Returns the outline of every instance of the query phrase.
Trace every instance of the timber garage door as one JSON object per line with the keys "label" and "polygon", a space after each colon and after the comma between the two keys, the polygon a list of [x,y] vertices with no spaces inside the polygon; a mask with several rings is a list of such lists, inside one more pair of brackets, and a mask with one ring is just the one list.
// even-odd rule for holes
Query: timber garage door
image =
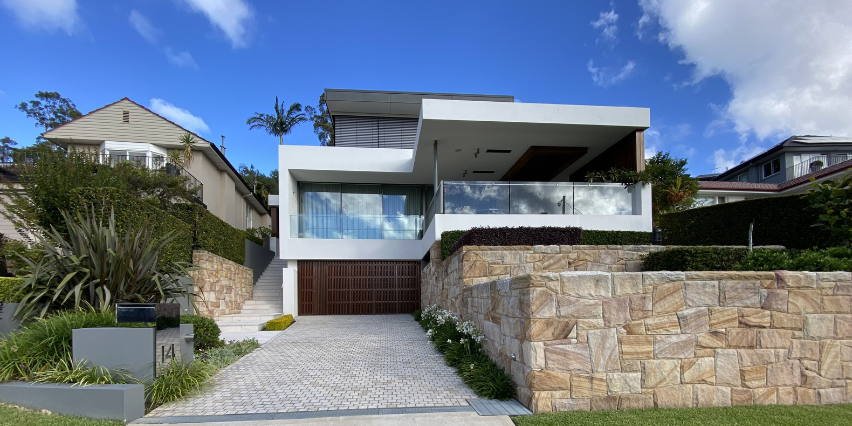
{"label": "timber garage door", "polygon": [[299,315],[343,315],[366,314],[408,314],[420,308],[420,261],[299,261],[298,263],[298,293]]}

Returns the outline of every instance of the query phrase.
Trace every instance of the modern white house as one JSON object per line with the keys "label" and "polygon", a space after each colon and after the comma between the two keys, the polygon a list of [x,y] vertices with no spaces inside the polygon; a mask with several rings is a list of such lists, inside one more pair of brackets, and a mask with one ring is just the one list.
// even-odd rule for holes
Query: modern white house
{"label": "modern white house", "polygon": [[644,108],[519,103],[511,96],[474,95],[325,89],[326,102],[334,123],[335,146],[307,146],[285,145],[279,147],[279,195],[276,206],[279,255],[288,265],[284,272],[284,313],[303,314],[408,313],[419,307],[420,266],[429,260],[429,249],[445,231],[487,226],[570,226],[600,230],[651,231],[651,192],[648,186],[585,182],[587,172],[617,169],[644,170],[644,130],[650,126],[650,109]]}

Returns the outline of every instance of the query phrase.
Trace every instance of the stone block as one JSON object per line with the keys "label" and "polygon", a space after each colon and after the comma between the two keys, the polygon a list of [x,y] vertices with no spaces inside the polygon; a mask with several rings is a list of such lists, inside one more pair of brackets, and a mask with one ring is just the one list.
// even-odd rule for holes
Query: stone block
{"label": "stone block", "polygon": [[728,342],[727,336],[726,336],[724,331],[710,331],[712,332],[697,334],[695,337],[695,344],[696,348],[707,349],[724,349]]}
{"label": "stone block", "polygon": [[839,339],[852,339],[852,315],[835,315],[835,337]]}
{"label": "stone block", "polygon": [[575,399],[571,399],[552,399],[552,406],[553,412],[580,411],[590,411],[590,398]]}
{"label": "stone block", "polygon": [[591,399],[591,411],[613,411],[618,409],[619,397],[617,394],[612,396],[600,397]]}
{"label": "stone block", "polygon": [[705,307],[698,307],[677,312],[681,333],[690,334],[708,332],[710,322],[709,309]]}
{"label": "stone block", "polygon": [[607,272],[589,271],[577,271],[573,272],[564,272],[560,273],[560,279],[562,286],[562,294],[581,298],[592,299],[602,299],[611,297],[612,285],[612,274]]}
{"label": "stone block", "polygon": [[537,391],[570,391],[570,382],[571,374],[566,372],[553,371],[549,370],[540,370],[542,371],[532,370],[526,377],[526,385],[530,390]]}
{"label": "stone block", "polygon": [[531,397],[530,408],[532,412],[536,414],[547,413],[552,412],[552,401],[550,392],[540,392],[533,391]]}
{"label": "stone block", "polygon": [[789,330],[770,329],[766,330],[757,330],[758,348],[765,349],[789,349],[790,347],[793,332]]}
{"label": "stone block", "polygon": [[822,313],[848,314],[852,313],[852,296],[822,296]]}
{"label": "stone block", "polygon": [[805,388],[801,387],[795,387],[794,390],[796,394],[796,405],[812,405],[816,404],[816,393],[814,389]]}
{"label": "stone block", "polygon": [[596,374],[592,375],[571,375],[571,392],[572,398],[593,398],[607,396],[607,389],[606,374]]}
{"label": "stone block", "polygon": [[654,408],[654,400],[653,393],[646,393],[644,394],[637,394],[623,395],[620,397],[619,410],[646,409]]}
{"label": "stone block", "polygon": [[698,358],[686,359],[682,361],[681,367],[682,383],[687,384],[705,384],[714,385],[716,381],[715,378],[715,359],[712,357],[704,357],[702,358]]}
{"label": "stone block", "polygon": [[841,346],[840,342],[831,340],[826,340],[821,342],[820,343],[819,375],[827,379],[839,379],[844,378],[843,374],[843,370],[840,358],[841,358]]}
{"label": "stone block", "polygon": [[852,296],[852,283],[836,283],[834,287],[834,295]]}
{"label": "stone block", "polygon": [[529,288],[520,290],[519,298],[521,313],[525,316],[531,318],[551,318],[556,316],[556,296],[549,290],[545,288]]}
{"label": "stone block", "polygon": [[719,306],[719,285],[718,281],[684,281],[683,286],[686,306],[689,308],[700,307],[714,307]]}
{"label": "stone block", "polygon": [[817,372],[806,369],[802,370],[802,387],[810,388],[813,389],[828,388],[832,386],[832,381],[828,379],[821,377]]}
{"label": "stone block", "polygon": [[740,373],[742,385],[747,388],[752,388],[752,389],[766,386],[766,373],[767,369],[766,366],[756,366],[752,367],[744,367],[740,369]]}
{"label": "stone block", "polygon": [[766,376],[767,386],[772,387],[795,387],[801,385],[801,376],[802,378],[800,363],[797,361],[787,361],[778,363],[767,365]]}
{"label": "stone block", "polygon": [[756,348],[756,330],[752,329],[727,329],[728,343],[728,347],[733,348],[737,348],[752,349]]}
{"label": "stone block", "polygon": [[641,373],[641,364],[639,360],[622,360],[621,364],[621,368],[622,372],[629,373]]}
{"label": "stone block", "polygon": [[773,405],[777,403],[777,392],[776,388],[770,388],[762,388],[753,390],[753,401],[754,405]]}
{"label": "stone block", "polygon": [[790,387],[777,387],[777,404],[782,405],[796,405],[796,393],[794,388]]}
{"label": "stone block", "polygon": [[619,363],[618,346],[618,336],[613,328],[608,328],[603,330],[589,330],[588,336],[592,359],[592,372],[599,373],[609,373],[621,371],[621,364]]}
{"label": "stone block", "polygon": [[655,389],[665,386],[676,385],[680,383],[680,360],[648,360],[642,362],[642,389]]}
{"label": "stone block", "polygon": [[632,321],[624,325],[622,328],[625,334],[632,335],[642,335],[646,334],[645,323],[641,319],[637,321]]}
{"label": "stone block", "polygon": [[528,319],[523,322],[525,340],[534,341],[543,341],[567,339],[576,326],[576,320],[556,318],[550,319]]}
{"label": "stone block", "polygon": [[731,307],[745,307],[760,308],[760,281],[720,281],[720,300],[722,306]]}
{"label": "stone block", "polygon": [[740,387],[741,383],[739,371],[739,363],[737,351],[728,349],[718,349],[715,353],[716,386]]}
{"label": "stone block", "polygon": [[650,294],[642,294],[638,295],[633,295],[629,296],[629,312],[632,320],[638,320],[648,318],[653,315],[652,308],[653,308],[652,297]]}
{"label": "stone block", "polygon": [[627,297],[608,299],[602,301],[603,316],[604,326],[608,328],[611,327],[618,327],[631,321],[629,306]]}
{"label": "stone block", "polygon": [[655,336],[654,349],[655,359],[676,359],[693,358],[695,349],[695,335],[659,335]]}
{"label": "stone block", "polygon": [[829,339],[834,338],[835,334],[834,328],[835,322],[834,315],[828,314],[812,314],[808,315],[804,315],[804,332],[806,337],[814,339]]}
{"label": "stone block", "polygon": [[642,273],[638,272],[626,272],[622,273],[612,273],[613,291],[613,296],[622,296],[638,294],[643,294],[643,286]]}
{"label": "stone block", "polygon": [[607,374],[607,387],[609,395],[634,394],[638,394],[641,393],[641,374],[637,372],[635,373],[611,373]]}
{"label": "stone block", "polygon": [[731,406],[731,389],[727,387],[720,387],[703,384],[694,385],[695,401],[697,407],[727,407]]}
{"label": "stone block", "polygon": [[809,314],[820,313],[821,305],[821,295],[819,290],[790,290],[788,297],[788,308],[787,312],[791,314]]}
{"label": "stone block", "polygon": [[684,300],[682,283],[678,282],[672,282],[654,286],[653,293],[653,315],[659,315],[675,313],[681,310],[685,309],[686,305]]}
{"label": "stone block", "polygon": [[558,306],[558,316],[565,318],[590,319],[602,319],[603,315],[601,300],[591,300],[568,296],[560,295],[556,298]]}
{"label": "stone block", "polygon": [[721,307],[717,308],[710,308],[710,330],[721,330],[729,328],[735,328],[739,325],[737,308],[732,308]]}
{"label": "stone block", "polygon": [[816,274],[807,272],[783,271],[775,271],[777,286],[780,289],[791,289],[816,288]]}
{"label": "stone block", "polygon": [[661,271],[655,272],[643,272],[643,284],[646,286],[654,286],[667,283],[685,281],[685,275],[683,272]]}
{"label": "stone block", "polygon": [[647,334],[679,334],[680,331],[678,318],[676,314],[669,314],[667,315],[655,316],[651,318],[645,319],[645,326]]}
{"label": "stone block", "polygon": [[820,352],[819,343],[818,341],[799,340],[792,340],[788,356],[791,359],[801,359],[818,361]]}
{"label": "stone block", "polygon": [[694,406],[693,393],[693,385],[676,385],[659,388],[654,390],[655,402],[657,408],[689,408]]}
{"label": "stone block", "polygon": [[844,388],[835,388],[831,389],[816,389],[816,403],[821,405],[830,404],[841,404],[846,402],[846,394]]}
{"label": "stone block", "polygon": [[738,308],[738,317],[739,327],[765,328],[769,328],[771,324],[771,311],[755,308]]}
{"label": "stone block", "polygon": [[621,346],[621,357],[625,360],[638,360],[653,359],[654,355],[654,336],[650,335],[623,335],[617,337]]}
{"label": "stone block", "polygon": [[751,389],[733,388],[731,390],[731,398],[733,406],[748,405],[753,405],[753,392]]}
{"label": "stone block", "polygon": [[477,261],[463,262],[462,265],[463,276],[466,278],[487,277],[488,273],[489,262],[480,260],[481,261]]}
{"label": "stone block", "polygon": [[585,330],[600,329],[604,327],[602,319],[577,319],[577,324],[578,330]]}
{"label": "stone block", "polygon": [[766,289],[761,289],[760,291],[761,309],[786,313],[788,308],[788,290]]}
{"label": "stone block", "polygon": [[576,373],[591,373],[592,366],[588,344],[565,344],[545,346],[545,354],[546,368],[549,370],[566,371]]}
{"label": "stone block", "polygon": [[771,312],[771,328],[786,329],[796,331],[803,331],[803,316],[798,314],[788,314],[776,312]]}
{"label": "stone block", "polygon": [[534,369],[544,369],[546,364],[545,360],[544,343],[540,342],[525,341],[521,345],[522,359],[524,364],[528,367]]}

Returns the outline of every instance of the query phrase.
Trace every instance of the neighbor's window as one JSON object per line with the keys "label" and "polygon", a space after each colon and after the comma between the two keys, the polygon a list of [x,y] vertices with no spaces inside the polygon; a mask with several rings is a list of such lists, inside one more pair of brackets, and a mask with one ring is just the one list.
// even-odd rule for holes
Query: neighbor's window
{"label": "neighbor's window", "polygon": [[763,165],[763,177],[765,178],[780,172],[781,170],[780,157],[768,162]]}
{"label": "neighbor's window", "polygon": [[719,196],[717,199],[717,204],[722,204],[726,203],[726,197],[723,196]]}
{"label": "neighbor's window", "polygon": [[252,228],[252,210],[250,204],[246,201],[245,206],[246,227],[247,228]]}
{"label": "neighbor's window", "polygon": [[742,173],[737,176],[737,182],[747,182],[748,180],[748,173],[746,172],[747,173]]}

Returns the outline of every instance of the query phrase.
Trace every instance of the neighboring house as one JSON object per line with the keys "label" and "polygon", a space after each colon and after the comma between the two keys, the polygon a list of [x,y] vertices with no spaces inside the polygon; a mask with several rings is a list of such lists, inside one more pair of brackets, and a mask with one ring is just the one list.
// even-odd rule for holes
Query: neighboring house
{"label": "neighboring house", "polygon": [[279,215],[278,226],[272,226],[280,239],[279,257],[288,261],[284,282],[285,313],[309,314],[402,313],[419,306],[421,264],[430,261],[430,249],[444,231],[469,229],[478,226],[577,226],[585,229],[651,231],[651,187],[585,182],[585,173],[619,168],[644,170],[644,130],[650,126],[650,109],[640,108],[517,103],[512,96],[497,96],[326,89],[325,98],[334,123],[336,147],[283,145],[279,147],[280,195],[274,203]]}
{"label": "neighboring house", "polygon": [[699,176],[700,189],[697,196],[698,202],[703,206],[763,197],[804,193],[810,189],[810,178],[820,181],[832,178],[852,167],[852,137],[820,136],[792,136],[771,148],[718,175],[707,175]]}
{"label": "neighboring house", "polygon": [[[191,132],[197,141],[192,161],[183,171],[168,163],[168,151],[183,149],[179,139],[187,130],[127,98],[123,98],[44,133],[46,139],[66,148],[96,151],[104,162],[130,161],[142,167],[159,168],[188,176],[192,184],[201,184],[196,199],[212,213],[235,228],[244,229],[250,227],[271,226],[269,211],[257,196],[250,191],[247,184],[218,148],[198,135]],[[6,229],[14,227],[3,217],[0,227],[11,238],[16,234]]]}

